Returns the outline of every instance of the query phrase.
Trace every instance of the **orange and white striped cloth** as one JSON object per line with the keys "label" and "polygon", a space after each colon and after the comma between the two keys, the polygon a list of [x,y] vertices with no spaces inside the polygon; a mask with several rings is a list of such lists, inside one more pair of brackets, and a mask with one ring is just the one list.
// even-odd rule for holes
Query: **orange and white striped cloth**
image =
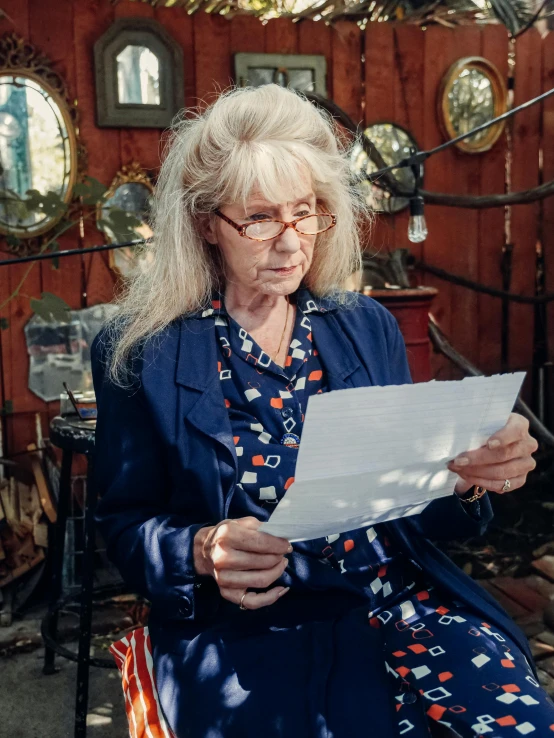
{"label": "orange and white striped cloth", "polygon": [[118,668],[122,676],[122,684],[129,727],[130,738],[175,738],[165,719],[160,705],[156,686],[154,678],[152,652],[148,627],[134,629],[129,635],[114,643],[109,649],[115,659]]}

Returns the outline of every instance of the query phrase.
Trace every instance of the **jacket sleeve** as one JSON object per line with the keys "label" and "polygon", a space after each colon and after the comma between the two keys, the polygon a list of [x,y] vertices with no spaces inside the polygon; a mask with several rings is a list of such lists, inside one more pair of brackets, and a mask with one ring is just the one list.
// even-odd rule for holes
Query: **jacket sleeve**
{"label": "jacket sleeve", "polygon": [[[480,535],[484,532],[493,516],[492,508],[487,493],[478,501],[471,503],[464,503],[454,491],[451,496],[440,498],[430,503],[421,514],[407,518],[415,532],[427,538],[438,540],[446,540],[456,538],[467,538]],[[405,344],[396,319],[388,312],[386,329],[388,333],[388,355],[394,385],[412,383],[407,357]]]}
{"label": "jacket sleeve", "polygon": [[102,332],[92,344],[92,369],[98,409],[93,476],[93,483],[100,498],[96,518],[110,558],[119,569],[128,586],[148,599],[156,607],[163,608],[165,618],[183,620],[201,619],[217,606],[220,594],[212,577],[199,577],[194,567],[193,543],[196,532],[209,522],[189,519],[185,516],[171,514],[169,502],[169,485],[165,449],[151,419],[140,385],[125,390],[106,378]]}

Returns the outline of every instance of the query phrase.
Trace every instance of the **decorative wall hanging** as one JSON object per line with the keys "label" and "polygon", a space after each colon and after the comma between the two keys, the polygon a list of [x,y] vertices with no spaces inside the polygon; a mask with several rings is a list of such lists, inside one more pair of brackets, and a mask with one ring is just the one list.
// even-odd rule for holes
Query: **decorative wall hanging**
{"label": "decorative wall hanging", "polygon": [[[52,68],[50,60],[16,34],[7,34],[0,39],[0,191],[0,232],[21,239],[32,239],[48,231],[60,221],[64,214],[63,204],[71,201],[73,187],[82,174],[86,165],[86,155],[79,138],[76,107],[70,98],[64,81]],[[42,198],[41,206],[32,210],[26,209],[24,200]],[[28,242],[26,248],[14,247],[14,251],[28,250]],[[48,193],[55,194],[49,202]]]}
{"label": "decorative wall hanging", "polygon": [[273,83],[303,92],[311,92],[327,97],[326,84],[326,58],[322,55],[265,54],[261,53],[238,53],[234,55],[235,67],[235,78],[239,86],[260,86],[266,84]]}
{"label": "decorative wall hanging", "polygon": [[181,47],[174,41],[161,24],[147,18],[125,18],[115,22],[95,44],[94,49],[96,84],[96,104],[97,124],[101,127],[144,127],[165,128],[169,126],[173,117],[184,105],[183,53]]}
{"label": "decorative wall hanging", "polygon": [[[480,57],[467,57],[459,60],[449,69],[441,84],[438,102],[438,115],[445,138],[452,139],[469,131],[474,128],[487,122],[507,111],[507,86],[498,69],[489,61]],[[456,144],[459,149],[468,153],[480,153],[490,150],[504,130],[505,122],[501,122]]]}
{"label": "decorative wall hanging", "polygon": [[[358,142],[353,148],[350,162],[352,171],[355,177],[360,180],[360,186],[366,194],[366,200],[374,212],[385,213],[393,213],[400,212],[408,206],[409,200],[405,198],[395,197],[378,183],[371,184],[365,177],[379,169]],[[411,150],[419,148],[416,142],[409,132],[400,126],[389,122],[371,124],[364,130],[363,134],[375,147],[381,156],[386,166],[390,166],[399,162],[411,154]],[[414,175],[410,169],[402,168],[394,171],[394,176],[400,186],[404,189],[413,191],[415,187]],[[420,171],[423,178],[423,164]]]}
{"label": "decorative wall hanging", "polygon": [[[141,225],[134,227],[137,238],[150,238],[152,232],[147,222],[150,209],[150,200],[153,189],[152,183],[147,174],[136,161],[118,171],[97,210],[97,226],[104,234],[108,242],[113,243],[121,240],[113,227],[114,213],[110,213],[110,209],[114,207],[134,217]],[[109,251],[110,267],[122,277],[126,277],[136,266],[147,267],[149,256],[143,248],[130,246]],[[128,224],[122,223],[124,234],[128,234]]]}

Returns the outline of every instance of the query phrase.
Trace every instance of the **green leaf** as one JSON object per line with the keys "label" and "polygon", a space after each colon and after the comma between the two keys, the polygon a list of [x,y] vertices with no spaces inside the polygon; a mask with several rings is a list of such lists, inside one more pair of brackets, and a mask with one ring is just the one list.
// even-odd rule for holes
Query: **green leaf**
{"label": "green leaf", "polygon": [[28,210],[40,213],[50,217],[62,216],[67,210],[67,206],[58,193],[48,191],[46,195],[41,194],[38,190],[32,189],[26,192],[27,197],[23,202]]}
{"label": "green leaf", "polygon": [[70,311],[70,307],[63,299],[52,293],[47,292],[43,292],[40,299],[31,299],[30,303],[32,311],[47,322],[69,323],[71,319]]}
{"label": "green leaf", "polygon": [[104,217],[100,220],[98,225],[104,230],[111,234],[116,241],[123,242],[136,239],[141,237],[134,229],[140,227],[142,221],[133,214],[116,207],[111,207],[106,214],[104,209]]}
{"label": "green leaf", "polygon": [[87,176],[83,183],[77,183],[74,187],[73,192],[75,196],[82,198],[83,205],[96,205],[103,197],[107,189],[103,184],[93,177]]}

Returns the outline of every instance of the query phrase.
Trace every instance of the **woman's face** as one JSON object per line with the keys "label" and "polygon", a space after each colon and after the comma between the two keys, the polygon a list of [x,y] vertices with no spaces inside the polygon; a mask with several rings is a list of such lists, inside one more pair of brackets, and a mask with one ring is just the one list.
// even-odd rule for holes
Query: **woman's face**
{"label": "woman's face", "polygon": [[[227,284],[249,292],[259,292],[264,294],[285,295],[295,291],[310,268],[316,236],[297,233],[292,227],[287,228],[278,236],[270,240],[259,242],[241,236],[231,225],[216,217],[209,230],[208,239],[211,243],[216,243],[224,259]],[[220,211],[230,219],[240,225],[267,218],[272,218],[288,222],[305,215],[316,212],[316,197],[310,185],[306,184],[303,196],[286,203],[270,203],[259,193],[254,192],[245,205],[222,205]]]}

